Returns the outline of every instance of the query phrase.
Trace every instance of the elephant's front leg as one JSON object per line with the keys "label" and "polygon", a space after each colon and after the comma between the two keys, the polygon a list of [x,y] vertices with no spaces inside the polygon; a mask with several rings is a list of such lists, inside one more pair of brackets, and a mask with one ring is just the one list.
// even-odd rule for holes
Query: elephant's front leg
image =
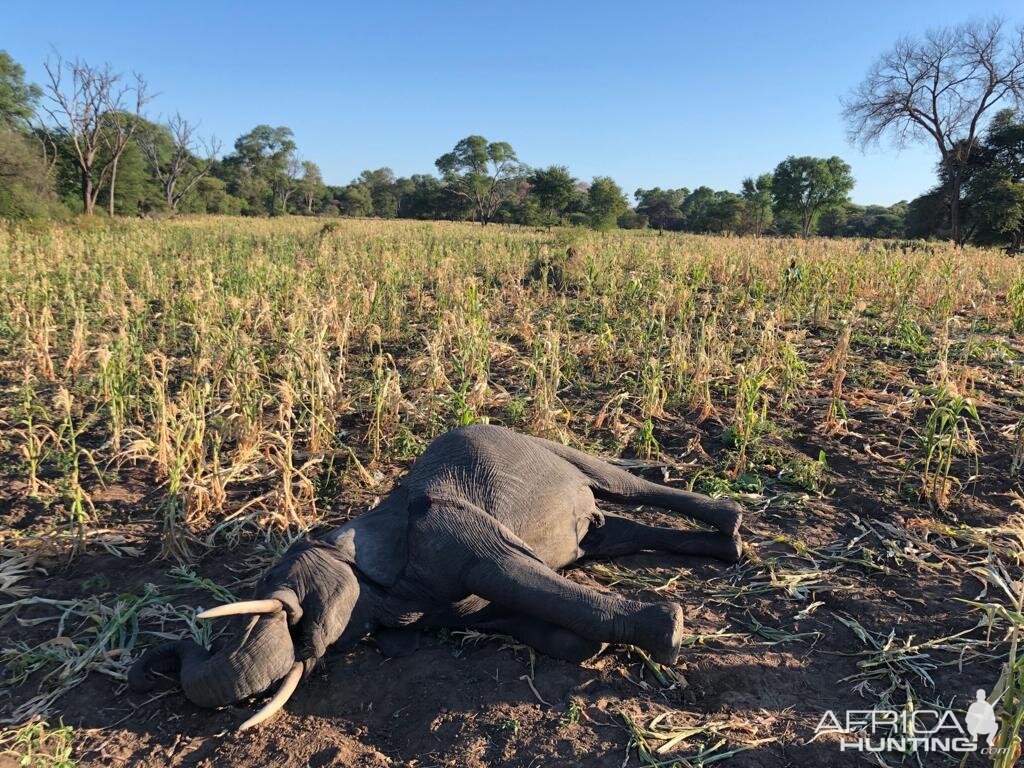
{"label": "elephant's front leg", "polygon": [[526,614],[505,611],[492,604],[497,610],[495,615],[488,619],[467,624],[466,628],[488,633],[509,635],[530,646],[539,652],[548,656],[577,664],[593,657],[602,651],[606,644],[600,641],[587,639],[565,628]]}
{"label": "elephant's front leg", "polygon": [[657,661],[667,664],[675,663],[685,628],[682,608],[674,603],[646,603],[597,592],[564,578],[539,561],[511,549],[496,558],[481,559],[466,572],[464,584],[467,589],[502,606],[564,628],[576,635],[597,642],[635,645],[646,651]]}
{"label": "elephant's front leg", "polygon": [[459,563],[461,588],[505,608],[564,628],[589,641],[636,645],[662,663],[673,663],[677,657],[684,631],[683,610],[675,603],[647,603],[599,593],[562,577],[537,558],[529,548],[510,531],[482,512],[466,507],[447,511],[446,539],[456,551],[448,553],[447,564]]}

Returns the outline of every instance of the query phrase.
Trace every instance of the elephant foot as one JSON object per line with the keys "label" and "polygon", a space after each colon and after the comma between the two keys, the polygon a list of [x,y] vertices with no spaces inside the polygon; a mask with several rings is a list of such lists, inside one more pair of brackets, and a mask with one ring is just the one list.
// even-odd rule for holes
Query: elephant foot
{"label": "elephant foot", "polygon": [[742,523],[743,513],[743,508],[738,502],[727,499],[719,499],[714,502],[718,515],[715,526],[721,533],[730,538],[737,538],[739,535],[739,530]]}
{"label": "elephant foot", "polygon": [[678,658],[685,632],[684,612],[677,603],[656,603],[647,607],[638,620],[638,633],[640,637],[636,645],[648,653],[655,662],[672,666]]}
{"label": "elephant foot", "polygon": [[737,533],[729,539],[723,536],[718,537],[712,556],[725,562],[732,563],[738,562],[743,553],[743,544],[741,536]]}

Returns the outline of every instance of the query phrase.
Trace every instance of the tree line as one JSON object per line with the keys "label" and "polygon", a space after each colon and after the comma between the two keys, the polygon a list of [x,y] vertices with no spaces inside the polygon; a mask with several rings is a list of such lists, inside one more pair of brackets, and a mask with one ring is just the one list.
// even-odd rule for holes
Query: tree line
{"label": "tree line", "polygon": [[55,56],[46,62],[43,86],[26,83],[24,69],[0,50],[0,218],[105,214],[125,216],[166,214],[303,215],[465,220],[545,226],[576,225],[604,229],[619,227],[710,233],[937,238],[1021,246],[1024,235],[1024,121],[1018,110],[1024,97],[1024,28],[1011,35],[1000,19],[931,31],[919,40],[905,38],[884,54],[842,104],[852,140],[867,145],[890,135],[898,145],[920,140],[935,144],[939,155],[935,186],[917,198],[890,206],[858,206],[849,201],[854,182],[850,165],[838,157],[789,156],[769,172],[746,178],[738,191],[680,187],[636,189],[630,198],[610,176],[579,180],[563,165],[531,169],[507,142],[469,135],[435,160],[435,172],[398,177],[388,168],[368,170],[341,187],[325,183],[317,163],[302,157],[289,127],[260,125],[238,138],[226,154],[214,137],[202,137],[198,124],[178,114],[159,122],[148,118],[149,90],[145,78]]}
{"label": "tree line", "polygon": [[787,158],[770,174],[746,181],[741,194],[709,189],[636,189],[634,206],[616,181],[605,175],[581,182],[564,165],[533,169],[521,161],[510,143],[469,135],[435,160],[436,173],[397,177],[390,168],[366,170],[345,186],[327,185],[316,163],[302,158],[289,127],[260,125],[236,139],[231,152],[221,155],[217,139],[201,137],[197,125],[178,114],[160,123],[147,119],[148,87],[141,75],[126,77],[109,69],[58,57],[46,63],[47,82],[41,87],[24,82],[24,68],[0,51],[0,191],[0,216],[19,217],[76,213],[132,216],[163,213],[204,213],[238,215],[310,215],[469,220],[545,226],[579,225],[602,229],[617,227],[762,234],[777,231],[811,234],[822,212],[845,203],[854,183],[848,165],[838,158]]}

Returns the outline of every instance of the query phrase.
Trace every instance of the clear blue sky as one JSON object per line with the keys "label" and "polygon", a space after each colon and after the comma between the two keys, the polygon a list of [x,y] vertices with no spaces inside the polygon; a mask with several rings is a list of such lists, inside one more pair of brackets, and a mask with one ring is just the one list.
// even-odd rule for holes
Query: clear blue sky
{"label": "clear blue sky", "polygon": [[897,152],[888,145],[865,155],[847,143],[838,98],[858,82],[874,58],[900,35],[998,13],[1014,23],[1024,20],[1024,3],[996,0],[971,4],[941,0],[830,2],[627,2],[583,1],[297,3],[293,2],[135,2],[6,2],[0,22],[0,42],[37,83],[43,80],[42,62],[51,50],[143,73],[159,96],[150,106],[151,118],[178,110],[218,136],[228,150],[236,137],[261,122],[292,127],[302,157],[318,162],[328,183],[347,183],[363,169],[388,165],[401,175],[434,171],[433,160],[471,132],[510,142],[529,165],[565,164],[581,179],[610,174],[629,192],[641,186],[738,188],[743,177],[767,171],[788,154],[839,155],[851,162],[857,182],[853,200],[887,204],[916,196],[933,183],[934,151],[927,146]]}

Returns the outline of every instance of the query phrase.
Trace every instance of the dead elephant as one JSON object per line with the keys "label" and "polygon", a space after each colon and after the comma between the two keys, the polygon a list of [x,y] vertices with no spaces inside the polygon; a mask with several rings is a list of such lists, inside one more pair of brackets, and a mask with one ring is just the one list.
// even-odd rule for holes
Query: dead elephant
{"label": "dead elephant", "polygon": [[[263,691],[280,679],[284,681],[271,701],[241,727],[256,725],[276,712],[331,645],[347,647],[371,633],[431,627],[466,628],[509,634],[545,654],[577,663],[592,656],[607,643],[633,644],[661,663],[675,662],[683,635],[683,611],[672,602],[647,603],[597,592],[561,577],[556,571],[586,557],[611,557],[652,549],[736,561],[741,553],[739,504],[655,484],[572,448],[494,426],[479,425],[454,430],[435,439],[392,493],[376,508],[317,539],[295,544],[262,580],[256,600],[222,606],[202,613],[201,618],[238,615],[238,625],[212,653],[192,640],[179,640],[148,651],[132,667],[128,680],[137,691],[154,687],[154,674],[175,676],[192,702],[205,707],[224,706]],[[684,514],[711,527],[714,531],[689,531],[655,527],[597,509],[595,499],[654,506]]]}

